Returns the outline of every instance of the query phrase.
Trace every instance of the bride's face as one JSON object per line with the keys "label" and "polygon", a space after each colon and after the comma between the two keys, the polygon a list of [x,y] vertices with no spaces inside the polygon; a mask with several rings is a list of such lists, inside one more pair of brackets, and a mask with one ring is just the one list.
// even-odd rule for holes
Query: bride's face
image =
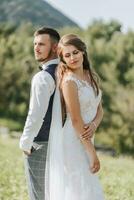
{"label": "bride's face", "polygon": [[74,68],[74,70],[79,68],[83,67],[83,52],[79,50],[74,46],[72,45],[67,45],[69,46],[64,46],[62,50],[62,53],[63,59],[69,68],[73,70]]}

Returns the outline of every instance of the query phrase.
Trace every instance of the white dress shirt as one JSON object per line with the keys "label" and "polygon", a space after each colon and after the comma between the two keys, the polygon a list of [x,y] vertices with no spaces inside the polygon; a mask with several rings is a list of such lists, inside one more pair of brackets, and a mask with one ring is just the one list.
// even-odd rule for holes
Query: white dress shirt
{"label": "white dress shirt", "polygon": [[23,133],[20,139],[20,148],[24,151],[30,152],[31,148],[32,147],[34,138],[36,137],[42,125],[44,117],[47,111],[49,103],[50,98],[53,93],[55,89],[55,83],[51,75],[46,71],[45,70],[49,64],[58,64],[60,60],[56,59],[52,59],[54,60],[51,60],[42,65],[43,70],[39,72],[33,77],[31,85],[31,89],[30,102],[29,109],[23,132]]}

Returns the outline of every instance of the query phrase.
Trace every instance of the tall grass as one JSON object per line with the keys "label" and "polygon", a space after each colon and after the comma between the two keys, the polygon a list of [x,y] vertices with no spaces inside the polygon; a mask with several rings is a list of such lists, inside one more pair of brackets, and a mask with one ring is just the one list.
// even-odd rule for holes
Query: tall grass
{"label": "tall grass", "polygon": [[[0,200],[28,200],[27,192],[27,188],[25,180],[24,168],[23,165],[23,159],[22,152],[19,150],[18,141],[17,139],[5,138],[0,137]],[[101,162],[101,169],[99,173],[100,180],[104,189],[105,195],[105,199],[108,200],[133,200],[134,198],[134,160],[130,157],[122,157],[114,158],[110,156],[99,153],[100,158]]]}

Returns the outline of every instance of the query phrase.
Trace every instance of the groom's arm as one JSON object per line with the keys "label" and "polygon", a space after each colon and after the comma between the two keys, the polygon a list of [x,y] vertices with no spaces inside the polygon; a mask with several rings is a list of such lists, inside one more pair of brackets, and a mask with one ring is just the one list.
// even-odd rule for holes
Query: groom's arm
{"label": "groom's arm", "polygon": [[23,132],[23,133],[20,139],[20,147],[24,152],[26,154],[30,154],[34,138],[36,137],[42,125],[44,117],[47,111],[50,98],[53,93],[55,88],[55,84],[53,79],[49,73],[45,72],[44,71],[45,75],[40,72],[33,77],[31,89],[31,93],[29,109]]}

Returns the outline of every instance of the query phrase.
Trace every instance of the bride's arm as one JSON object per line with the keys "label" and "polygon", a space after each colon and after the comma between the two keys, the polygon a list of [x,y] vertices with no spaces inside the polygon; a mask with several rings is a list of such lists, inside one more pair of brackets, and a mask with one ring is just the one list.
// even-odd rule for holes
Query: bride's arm
{"label": "bride's arm", "polygon": [[97,112],[95,117],[92,122],[94,122],[96,124],[96,128],[98,128],[102,120],[104,112],[103,113],[102,102],[100,102],[98,106]]}
{"label": "bride's arm", "polygon": [[100,102],[98,106],[97,112],[95,118],[92,120],[93,121],[87,124],[86,123],[84,127],[85,129],[82,135],[83,139],[85,139],[89,140],[89,138],[91,138],[95,132],[97,128],[98,128],[100,123],[101,123],[103,116],[103,112],[102,103]]}
{"label": "bride's arm", "polygon": [[72,81],[62,82],[62,89],[63,95],[67,109],[70,114],[73,126],[76,131],[77,135],[81,141],[84,146],[86,151],[90,157],[92,161],[90,162],[92,163],[90,167],[91,167],[91,171],[94,173],[98,171],[100,167],[99,161],[94,147],[90,139],[88,140],[83,140],[82,135],[82,134],[84,131],[84,123],[81,114],[80,110],[80,106],[78,97],[78,93],[76,83]]}

